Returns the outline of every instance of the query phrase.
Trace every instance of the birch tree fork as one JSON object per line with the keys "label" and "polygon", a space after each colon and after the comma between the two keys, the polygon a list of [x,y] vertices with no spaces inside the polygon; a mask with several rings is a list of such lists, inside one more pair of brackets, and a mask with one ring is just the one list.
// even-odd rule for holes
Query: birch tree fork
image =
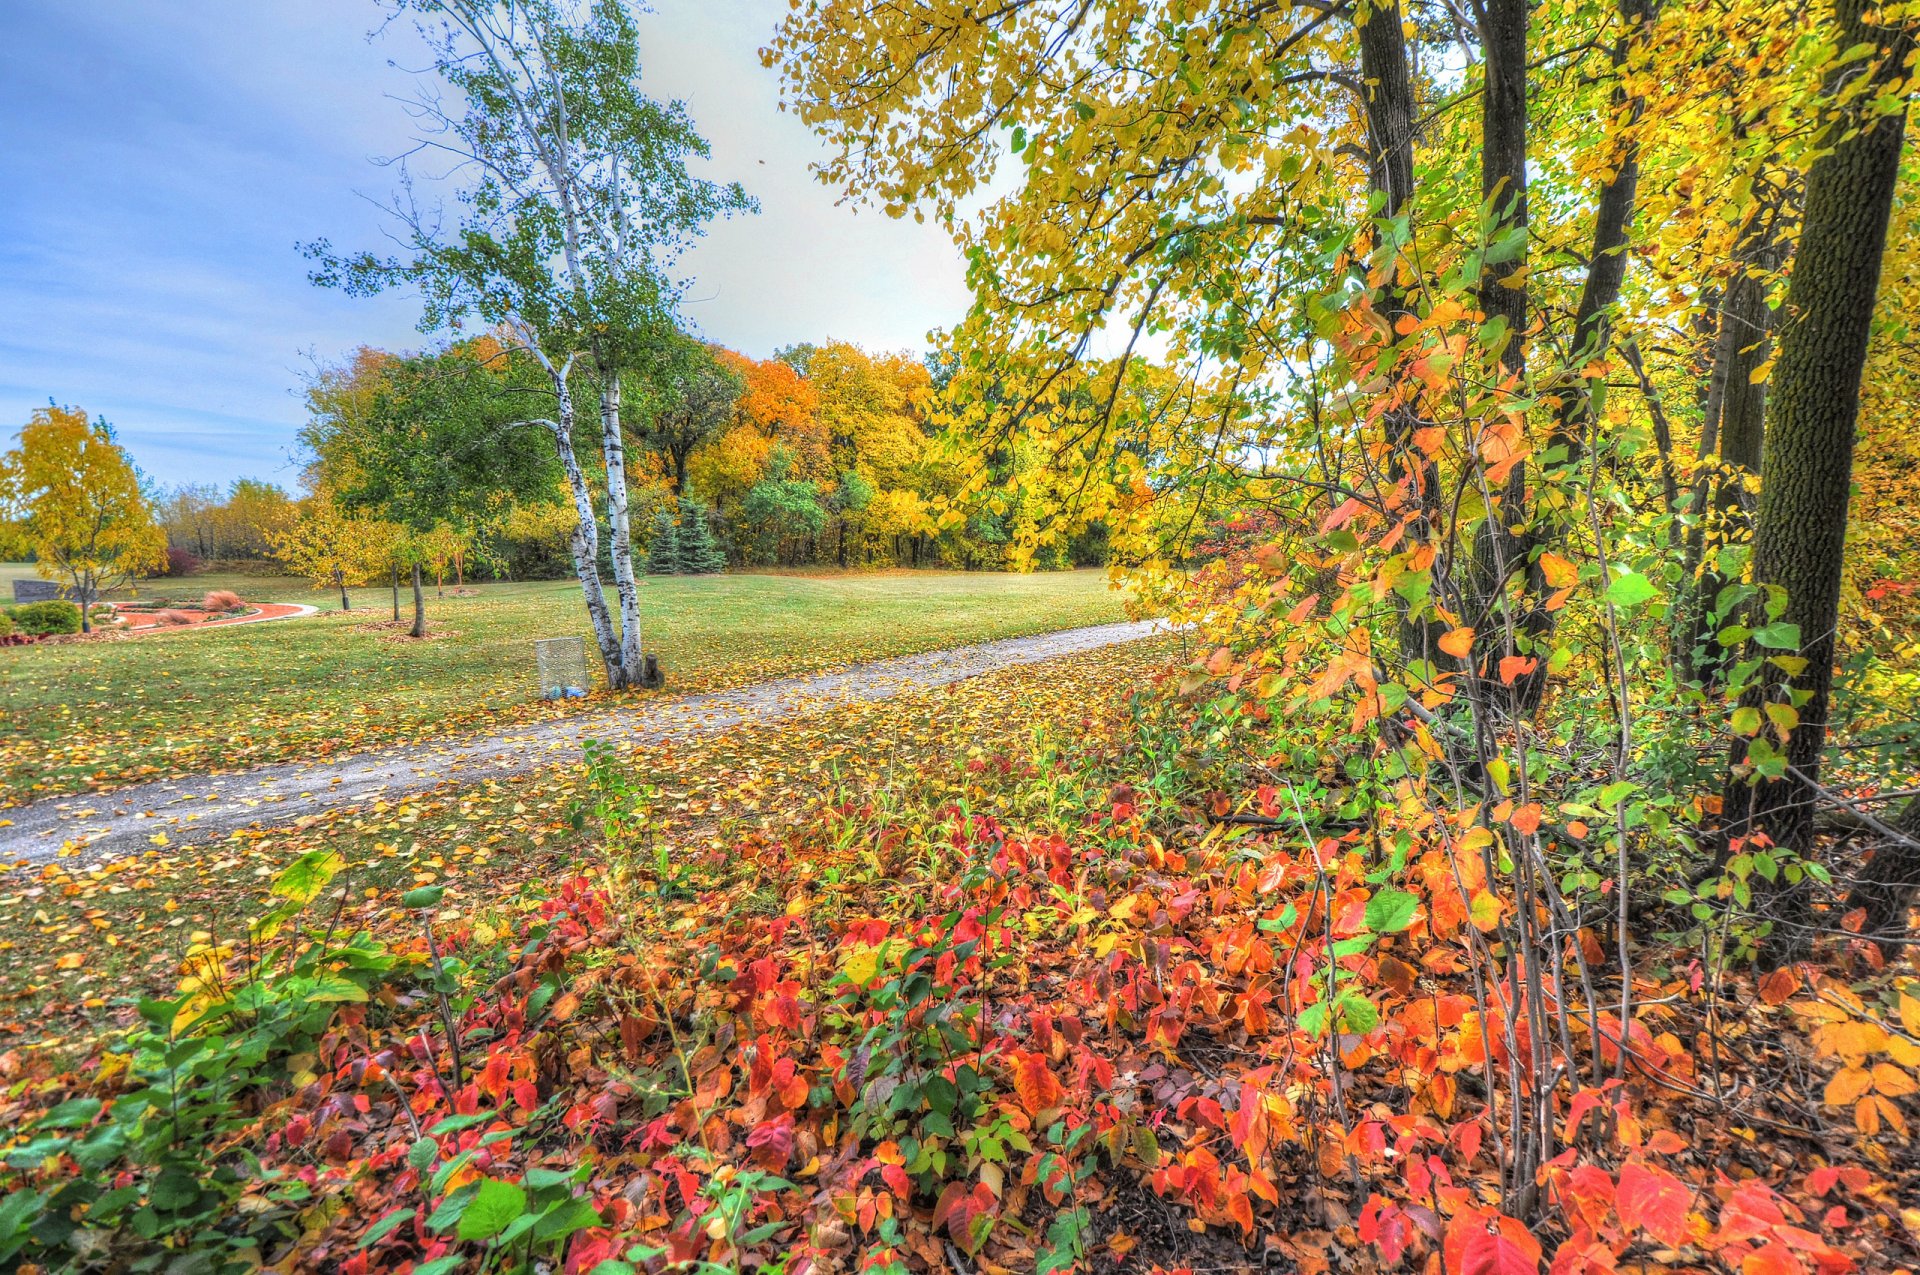
{"label": "birch tree fork", "polygon": [[[309,245],[314,282],[364,296],[397,286],[418,289],[424,304],[422,331],[452,330],[472,320],[502,328],[523,344],[549,378],[552,410],[535,418],[552,434],[579,522],[571,541],[572,555],[611,688],[639,685],[643,666],[638,590],[632,557],[621,411],[621,373],[670,331],[683,286],[672,273],[680,253],[713,217],[755,208],[742,188],[693,177],[686,163],[710,153],[682,104],[656,102],[641,92],[638,29],[624,0],[385,0],[389,21],[409,17],[434,54],[432,68],[410,110],[420,129],[415,147],[397,160],[400,188],[387,206],[404,249],[399,255],[337,254],[325,240]],[[597,491],[576,453],[575,373],[584,367],[596,382],[603,491]],[[457,187],[458,214],[418,201],[410,162],[443,161],[435,180]],[[617,628],[605,602],[598,567],[602,511],[619,609]]]}

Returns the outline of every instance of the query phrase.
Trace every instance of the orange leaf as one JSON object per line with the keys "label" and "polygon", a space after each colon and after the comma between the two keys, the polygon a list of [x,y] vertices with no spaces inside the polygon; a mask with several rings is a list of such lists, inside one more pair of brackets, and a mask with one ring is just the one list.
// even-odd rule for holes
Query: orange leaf
{"label": "orange leaf", "polygon": [[1064,1095],[1062,1087],[1049,1068],[1046,1055],[1035,1052],[1015,1051],[1012,1056],[1013,1083],[1021,1102],[1031,1114],[1037,1115],[1059,1105]]}
{"label": "orange leaf", "polygon": [[1452,629],[1438,640],[1438,646],[1444,652],[1457,658],[1465,658],[1470,654],[1475,633],[1475,629],[1469,626]]}
{"label": "orange leaf", "polygon": [[1578,571],[1574,564],[1568,560],[1551,552],[1543,552],[1539,559],[1539,567],[1548,586],[1553,589],[1562,589],[1574,585],[1578,578]]}
{"label": "orange leaf", "polygon": [[1893,1064],[1882,1062],[1872,1068],[1874,1087],[1879,1093],[1888,1097],[1899,1097],[1912,1094],[1920,1087],[1907,1072]]}
{"label": "orange leaf", "polygon": [[1865,1067],[1848,1067],[1834,1074],[1825,1088],[1824,1100],[1829,1106],[1846,1106],[1853,1103],[1873,1087],[1873,1076]]}
{"label": "orange leaf", "polygon": [[1761,998],[1767,1005],[1778,1006],[1790,998],[1801,985],[1801,978],[1792,968],[1784,966],[1773,971],[1762,983],[1760,989]]}
{"label": "orange leaf", "polygon": [[1530,675],[1539,664],[1536,658],[1516,656],[1506,656],[1499,661],[1498,670],[1500,681],[1510,686],[1516,677]]}
{"label": "orange leaf", "polygon": [[1467,1238],[1461,1254],[1461,1275],[1537,1275],[1541,1247],[1516,1220],[1502,1217],[1498,1234],[1476,1228]]}

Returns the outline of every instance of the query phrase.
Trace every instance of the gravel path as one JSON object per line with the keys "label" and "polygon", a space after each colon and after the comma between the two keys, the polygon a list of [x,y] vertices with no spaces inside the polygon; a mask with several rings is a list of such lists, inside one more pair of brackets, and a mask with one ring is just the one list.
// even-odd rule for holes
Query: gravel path
{"label": "gravel path", "polygon": [[632,708],[603,710],[485,736],[377,750],[329,762],[280,764],[234,774],[155,781],[101,793],[52,798],[1,812],[0,868],[50,862],[71,844],[76,864],[147,851],[158,832],[174,843],[211,840],[253,824],[282,825],[327,809],[416,794],[450,783],[472,784],[575,760],[586,738],[631,745],[712,737],[742,723],[772,721],[947,684],[1003,668],[1099,649],[1166,631],[1160,622],[1144,621],[1080,628],[875,662],[836,672],[771,681],[726,691],[642,701]]}

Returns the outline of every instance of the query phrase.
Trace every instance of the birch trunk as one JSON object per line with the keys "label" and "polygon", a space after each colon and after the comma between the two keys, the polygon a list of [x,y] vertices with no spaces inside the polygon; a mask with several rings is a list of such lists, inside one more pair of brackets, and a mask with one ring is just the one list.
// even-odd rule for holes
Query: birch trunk
{"label": "birch trunk", "polygon": [[563,375],[556,370],[553,375],[558,407],[558,420],[550,423],[557,452],[574,501],[577,522],[569,538],[569,545],[598,648],[605,666],[610,687],[623,687],[620,644],[614,632],[598,570],[598,532],[591,488],[579,464],[572,442],[574,411],[570,390]]}
{"label": "birch trunk", "polygon": [[[620,415],[621,395],[618,369],[604,369],[601,378],[601,422],[602,448],[606,471],[611,558],[620,610],[621,629],[617,648],[621,673],[616,688],[637,687],[643,685],[643,663],[638,591],[633,565],[628,493]],[[609,663],[609,680],[613,682],[613,664]]]}

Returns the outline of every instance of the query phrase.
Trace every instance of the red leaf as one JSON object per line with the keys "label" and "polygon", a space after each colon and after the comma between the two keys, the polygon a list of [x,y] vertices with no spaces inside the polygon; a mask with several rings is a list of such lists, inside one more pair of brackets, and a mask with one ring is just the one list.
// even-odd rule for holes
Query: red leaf
{"label": "red leaf", "polygon": [[1461,1265],[1462,1275],[1538,1275],[1540,1247],[1516,1220],[1502,1217],[1500,1221],[1500,1231],[1496,1233],[1476,1228],[1468,1235],[1462,1252]]}
{"label": "red leaf", "polygon": [[1678,1179],[1664,1170],[1635,1161],[1630,1161],[1621,1168],[1616,1200],[1621,1223],[1628,1232],[1640,1226],[1665,1243],[1676,1246],[1686,1243],[1690,1237],[1687,1218],[1693,1199],[1692,1191]]}

